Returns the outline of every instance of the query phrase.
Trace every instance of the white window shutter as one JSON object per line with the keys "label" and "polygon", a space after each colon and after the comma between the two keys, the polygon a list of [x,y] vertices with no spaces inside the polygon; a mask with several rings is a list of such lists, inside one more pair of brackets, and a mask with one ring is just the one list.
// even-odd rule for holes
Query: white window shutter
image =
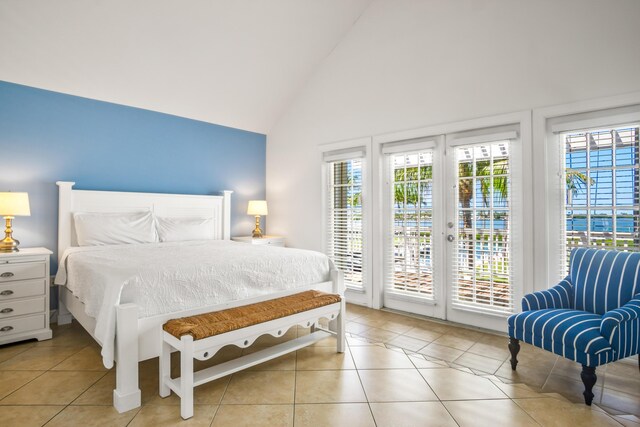
{"label": "white window shutter", "polygon": [[365,167],[364,150],[351,150],[325,153],[323,157],[327,171],[326,175],[327,195],[326,205],[328,209],[326,229],[327,254],[339,270],[343,271],[345,284],[348,289],[364,290],[366,285],[367,260],[366,251],[368,250],[365,231],[367,219],[365,213],[364,204],[369,202],[364,199]]}

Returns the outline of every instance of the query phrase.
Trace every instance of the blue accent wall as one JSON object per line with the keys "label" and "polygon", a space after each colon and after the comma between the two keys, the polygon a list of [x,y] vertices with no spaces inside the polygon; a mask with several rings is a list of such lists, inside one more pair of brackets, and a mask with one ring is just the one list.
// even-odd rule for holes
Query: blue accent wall
{"label": "blue accent wall", "polygon": [[[222,190],[234,190],[232,197],[232,235],[247,235],[253,228],[253,218],[246,215],[247,202],[251,199],[265,199],[265,175],[266,135],[254,133],[156,112],[58,93],[0,81],[0,191],[25,191],[29,193],[32,216],[14,219],[14,235],[24,247],[45,246],[57,253],[57,229],[58,195],[56,181],[76,181],[76,189],[196,194],[215,194]],[[52,257],[52,271],[56,270],[57,254]]]}

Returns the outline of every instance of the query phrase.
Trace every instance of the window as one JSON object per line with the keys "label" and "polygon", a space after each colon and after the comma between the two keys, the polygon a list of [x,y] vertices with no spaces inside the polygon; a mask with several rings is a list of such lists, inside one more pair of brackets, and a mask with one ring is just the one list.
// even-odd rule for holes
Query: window
{"label": "window", "polygon": [[453,303],[475,306],[496,311],[510,312],[512,308],[513,294],[511,272],[512,268],[511,243],[511,203],[510,146],[509,141],[498,141],[466,147],[455,147],[455,156],[457,168],[457,199],[456,208],[457,228],[457,240],[456,256],[453,260],[453,282],[454,290]]}
{"label": "window", "polygon": [[386,286],[389,291],[425,297],[432,299],[434,295],[432,247],[433,221],[433,150],[422,150],[417,152],[390,154],[388,160],[390,187],[389,195],[391,210],[392,232],[388,237],[391,241],[386,244],[387,251]]}
{"label": "window", "polygon": [[364,254],[365,244],[363,200],[363,158],[340,158],[334,161],[329,157],[324,159],[327,163],[328,197],[327,254],[339,269],[344,272],[345,285],[349,288],[363,289],[366,275],[366,258]]}
{"label": "window", "polygon": [[565,185],[563,212],[565,226],[563,239],[565,256],[561,267],[565,274],[568,269],[568,257],[572,248],[585,246],[634,251],[640,250],[639,222],[640,218],[639,168],[640,166],[639,129],[638,125],[633,125],[578,132],[574,131],[561,134],[564,164],[562,181]]}

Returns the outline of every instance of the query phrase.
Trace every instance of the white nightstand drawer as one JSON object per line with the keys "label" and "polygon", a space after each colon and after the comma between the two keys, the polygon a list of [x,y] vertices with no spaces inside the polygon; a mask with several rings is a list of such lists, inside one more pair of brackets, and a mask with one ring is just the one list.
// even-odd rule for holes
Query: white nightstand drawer
{"label": "white nightstand drawer", "polygon": [[45,296],[33,299],[13,301],[9,301],[0,303],[0,319],[4,319],[13,316],[17,316],[45,312]]}
{"label": "white nightstand drawer", "polygon": [[46,273],[46,264],[43,262],[32,262],[28,263],[13,263],[0,265],[0,282],[4,282],[40,278],[45,277]]}
{"label": "white nightstand drawer", "polygon": [[19,282],[15,282],[0,284],[0,302],[12,299],[33,296],[44,295],[46,292],[46,279],[34,279],[36,280],[31,280]]}
{"label": "white nightstand drawer", "polygon": [[45,326],[45,314],[39,314],[30,316],[9,318],[10,319],[0,319],[0,340],[5,337],[5,336],[34,330],[43,329]]}
{"label": "white nightstand drawer", "polygon": [[284,237],[266,235],[261,238],[254,238],[250,236],[243,236],[233,237],[232,240],[239,242],[251,244],[255,245],[259,245],[279,247],[285,247],[285,241]]}

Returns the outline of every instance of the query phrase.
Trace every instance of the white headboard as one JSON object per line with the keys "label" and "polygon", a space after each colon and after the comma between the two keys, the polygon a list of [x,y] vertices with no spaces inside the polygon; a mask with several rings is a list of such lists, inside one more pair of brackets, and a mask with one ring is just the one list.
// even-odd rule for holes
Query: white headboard
{"label": "white headboard", "polygon": [[233,191],[223,191],[223,195],[216,196],[204,195],[195,195],[101,191],[73,190],[74,182],[68,182],[60,181],[56,183],[59,188],[58,250],[59,259],[68,247],[77,246],[77,241],[73,219],[73,212],[128,212],[144,210],[150,210],[157,216],[197,216],[214,218],[215,239],[230,240],[230,199]]}

